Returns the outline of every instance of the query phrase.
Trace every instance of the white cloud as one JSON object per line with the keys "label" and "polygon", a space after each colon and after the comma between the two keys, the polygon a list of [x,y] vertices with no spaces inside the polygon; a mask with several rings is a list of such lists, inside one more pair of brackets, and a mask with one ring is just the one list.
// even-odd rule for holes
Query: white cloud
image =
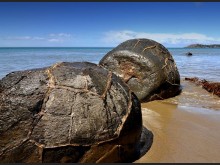
{"label": "white cloud", "polygon": [[48,35],[51,37],[68,37],[66,38],[71,37],[71,34],[65,33],[58,33],[56,34],[52,33]]}
{"label": "white cloud", "polygon": [[71,34],[65,33],[58,33],[56,34],[52,33],[47,35],[46,35],[42,37],[43,36],[14,36],[2,37],[3,40],[13,40],[11,41],[15,40],[13,41],[18,40],[36,40],[34,41],[39,40],[49,42],[63,42],[69,40],[71,38]]}
{"label": "white cloud", "polygon": [[62,42],[62,40],[54,38],[50,39],[47,40],[50,42]]}
{"label": "white cloud", "polygon": [[10,37],[6,37],[3,39],[8,40],[29,40],[33,38],[30,36],[8,36]]}
{"label": "white cloud", "polygon": [[52,33],[48,35],[48,37],[47,41],[52,42],[63,42],[69,40],[71,36],[71,34],[65,33],[55,33],[57,34]]}
{"label": "white cloud", "polygon": [[33,40],[45,40],[45,38],[43,37],[33,37]]}
{"label": "white cloud", "polygon": [[59,33],[58,36],[63,37],[71,37],[71,34],[61,33]]}
{"label": "white cloud", "polygon": [[125,41],[129,39],[140,38],[146,38],[154,40],[162,44],[169,45],[174,45],[172,46],[181,45],[186,45],[196,43],[207,44],[216,43],[220,43],[220,38],[216,38],[210,37],[206,35],[197,33],[184,33],[180,34],[172,33],[154,33],[138,32],[126,30],[122,30],[124,31],[114,31],[106,32],[104,35],[103,41],[106,43],[111,44],[118,44]]}

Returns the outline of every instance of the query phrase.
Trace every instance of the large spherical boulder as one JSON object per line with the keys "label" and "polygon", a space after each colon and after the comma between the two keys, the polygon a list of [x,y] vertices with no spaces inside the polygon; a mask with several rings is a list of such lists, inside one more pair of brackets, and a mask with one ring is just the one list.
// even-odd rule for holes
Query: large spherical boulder
{"label": "large spherical boulder", "polygon": [[120,162],[133,161],[138,153],[139,142],[142,130],[142,117],[140,104],[138,99],[121,79],[105,69],[94,64],[86,62],[80,63],[81,62],[71,63],[63,62],[45,68],[14,72],[9,74],[0,81],[0,162],[4,163],[15,162],[15,163],[22,162],[30,163],[49,162]]}
{"label": "large spherical boulder", "polygon": [[180,76],[174,60],[172,56],[166,48],[161,44],[155,41],[147,39],[132,39],[126,41],[122,43],[112,50],[105,55],[101,60],[99,64],[104,67],[111,71],[123,79],[127,83],[130,88],[137,96],[141,101],[149,101],[157,99],[162,99],[172,97],[180,93],[181,90],[180,85]]}

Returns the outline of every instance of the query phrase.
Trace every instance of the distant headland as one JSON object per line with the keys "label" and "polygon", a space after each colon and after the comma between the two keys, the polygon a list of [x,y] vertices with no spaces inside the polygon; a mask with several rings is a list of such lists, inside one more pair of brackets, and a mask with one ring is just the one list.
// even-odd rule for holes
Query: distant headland
{"label": "distant headland", "polygon": [[212,44],[208,45],[202,44],[192,44],[185,47],[186,48],[220,48],[220,44]]}

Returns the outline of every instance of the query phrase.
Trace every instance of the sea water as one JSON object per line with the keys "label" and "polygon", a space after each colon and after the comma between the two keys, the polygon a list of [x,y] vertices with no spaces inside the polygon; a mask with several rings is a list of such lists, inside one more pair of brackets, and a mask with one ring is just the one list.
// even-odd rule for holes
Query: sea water
{"label": "sea water", "polygon": [[[84,62],[86,61],[98,64],[102,57],[108,52],[114,48],[107,47],[109,48],[97,47],[48,47],[44,48],[36,47],[16,47],[9,47],[5,48],[0,48],[0,79],[7,75],[10,72],[30,69],[37,68],[46,67],[58,62]],[[172,55],[175,61],[180,74],[181,78],[188,77],[197,77],[202,79],[206,79],[210,81],[220,81],[220,49],[204,48],[195,49],[189,48],[167,48]],[[190,51],[193,55],[189,57],[185,54]]]}

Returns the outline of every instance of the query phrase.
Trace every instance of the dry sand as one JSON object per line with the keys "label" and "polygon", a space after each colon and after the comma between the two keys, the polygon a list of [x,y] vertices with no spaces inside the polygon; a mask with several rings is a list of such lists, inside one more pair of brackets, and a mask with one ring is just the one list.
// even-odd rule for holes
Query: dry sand
{"label": "dry sand", "polygon": [[142,105],[143,125],[147,128],[152,131],[154,136],[152,145],[149,151],[139,159],[134,162],[136,163],[145,163],[149,162],[153,163],[162,162],[176,163],[201,162],[199,163],[208,162],[220,162],[220,98],[211,94],[199,87],[189,82],[182,80],[181,84],[183,85],[183,92],[178,96],[169,99],[144,103]]}

